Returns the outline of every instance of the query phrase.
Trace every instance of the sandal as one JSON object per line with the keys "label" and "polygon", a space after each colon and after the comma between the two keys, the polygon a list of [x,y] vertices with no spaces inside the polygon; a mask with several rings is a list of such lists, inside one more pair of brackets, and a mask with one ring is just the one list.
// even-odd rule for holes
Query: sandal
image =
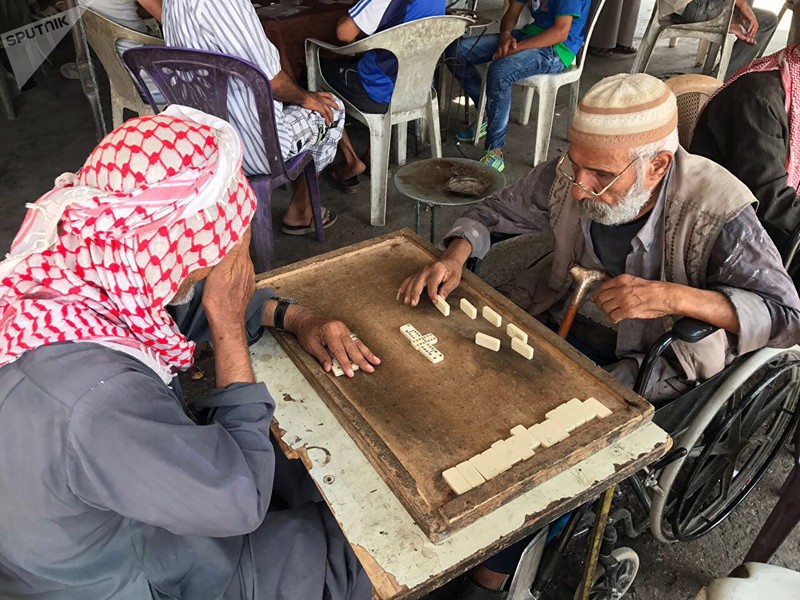
{"label": "sandal", "polygon": [[[281,231],[285,234],[298,236],[310,233],[314,233],[316,230],[313,219],[313,216],[311,223],[307,225],[289,225],[285,223],[282,223]],[[322,215],[323,229],[325,229],[332,225],[337,221],[338,217],[337,213],[324,207],[322,209]]]}
{"label": "sandal", "polygon": [[624,54],[629,55],[637,53],[637,49],[631,46],[626,46],[617,44],[612,52],[619,54]]}
{"label": "sandal", "polygon": [[614,51],[614,49],[602,48],[591,46],[589,46],[588,50],[588,54],[594,57],[602,58],[606,58],[610,56]]}
{"label": "sandal", "polygon": [[361,184],[357,174],[346,179],[340,179],[337,171],[333,169],[329,169],[326,173],[333,186],[348,195],[357,194]]}

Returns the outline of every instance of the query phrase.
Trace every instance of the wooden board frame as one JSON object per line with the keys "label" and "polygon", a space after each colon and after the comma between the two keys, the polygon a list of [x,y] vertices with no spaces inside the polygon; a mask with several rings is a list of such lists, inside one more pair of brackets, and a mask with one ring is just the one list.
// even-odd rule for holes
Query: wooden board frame
{"label": "wooden board frame", "polygon": [[[304,351],[293,335],[277,332],[278,341],[377,470],[431,541],[436,542],[517,496],[570,467],[652,419],[653,408],[648,402],[625,387],[516,305],[471,273],[464,272],[459,290],[466,290],[479,304],[492,306],[505,317],[502,329],[496,330],[496,337],[505,338],[505,325],[508,319],[532,333],[531,343],[540,355],[544,352],[563,360],[565,373],[577,379],[589,377],[598,395],[616,404],[610,417],[578,429],[558,447],[573,449],[568,454],[540,451],[532,458],[516,465],[501,475],[460,496],[453,495],[442,481],[433,482],[419,481],[373,426],[354,400],[343,389],[343,385],[351,385],[324,373],[314,359]],[[399,244],[412,249],[426,260],[435,260],[440,252],[409,230],[405,229],[286,266],[259,276],[257,287],[272,287],[279,295],[296,296],[300,290],[291,287],[292,276],[314,272],[324,275],[328,267],[345,258],[354,265],[367,253],[377,253]],[[548,410],[573,396],[567,395],[544,408]],[[423,487],[437,485],[437,493],[424,494]],[[304,301],[315,309],[312,298]],[[453,312],[461,312],[453,302]],[[450,494],[441,501],[445,489]],[[355,267],[352,276],[360,277]],[[337,282],[331,282],[331,288],[336,289]],[[481,316],[474,325],[480,327]],[[394,301],[395,288],[390,292]],[[369,291],[369,281],[363,283]]]}

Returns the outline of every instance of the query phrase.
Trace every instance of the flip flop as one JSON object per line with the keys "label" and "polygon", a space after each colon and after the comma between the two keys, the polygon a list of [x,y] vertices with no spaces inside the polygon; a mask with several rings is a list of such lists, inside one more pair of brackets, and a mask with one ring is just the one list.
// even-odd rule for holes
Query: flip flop
{"label": "flip flop", "polygon": [[331,169],[326,172],[329,179],[334,186],[344,193],[350,195],[357,193],[361,184],[357,175],[348,178],[343,180],[338,178],[335,171]]}
{"label": "flip flop", "polygon": [[[282,224],[281,231],[285,234],[298,236],[305,235],[309,233],[314,233],[316,230],[313,219],[309,225],[289,225],[285,223]],[[338,218],[338,213],[323,207],[322,212],[323,229],[328,228],[336,222]]]}
{"label": "flip flop", "polygon": [[612,52],[620,54],[625,54],[629,55],[637,53],[637,49],[631,46],[626,46],[617,44]]}

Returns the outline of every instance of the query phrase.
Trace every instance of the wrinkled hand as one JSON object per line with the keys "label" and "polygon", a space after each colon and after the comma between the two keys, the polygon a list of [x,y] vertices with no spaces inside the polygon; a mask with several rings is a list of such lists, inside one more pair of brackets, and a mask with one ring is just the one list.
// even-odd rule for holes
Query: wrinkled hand
{"label": "wrinkled hand", "polygon": [[333,95],[327,92],[308,92],[301,106],[304,108],[317,112],[322,116],[327,126],[332,124],[334,116],[334,111],[338,109],[338,105]]}
{"label": "wrinkled hand", "polygon": [[750,14],[742,12],[737,8],[733,19],[729,28],[729,32],[734,34],[738,39],[743,41],[748,44],[755,45],[757,40],[755,36],[759,28],[758,22],[752,10],[748,8]]}
{"label": "wrinkled hand", "polygon": [[644,319],[652,319],[662,317],[673,313],[670,301],[675,290],[671,289],[674,284],[658,281],[651,281],[629,275],[623,274],[605,282],[593,293],[592,300],[612,322],[617,323],[623,320],[635,318]]}
{"label": "wrinkled hand", "polygon": [[501,34],[497,49],[493,55],[493,60],[505,57],[516,52],[517,40],[509,33]]}
{"label": "wrinkled hand", "polygon": [[354,373],[350,366],[354,362],[362,370],[369,373],[374,372],[374,366],[381,362],[361,340],[352,340],[349,328],[341,321],[327,319],[305,309],[298,315],[295,323],[291,328],[304,350],[316,358],[326,372],[330,371],[332,365],[331,354],[337,360],[348,377],[353,377]]}
{"label": "wrinkled hand", "polygon": [[234,246],[222,260],[211,269],[204,286],[202,304],[209,321],[211,327],[230,324],[239,327],[243,327],[247,306],[255,290],[255,277],[253,264],[250,258],[249,250],[250,240],[250,229],[248,228],[240,242]]}
{"label": "wrinkled hand", "polygon": [[442,259],[427,266],[420,272],[405,279],[399,289],[399,293],[404,303],[413,306],[418,305],[420,297],[425,289],[429,297],[434,304],[438,295],[446,298],[451,292],[457,288],[460,282],[462,273],[462,267],[457,261],[449,259]]}

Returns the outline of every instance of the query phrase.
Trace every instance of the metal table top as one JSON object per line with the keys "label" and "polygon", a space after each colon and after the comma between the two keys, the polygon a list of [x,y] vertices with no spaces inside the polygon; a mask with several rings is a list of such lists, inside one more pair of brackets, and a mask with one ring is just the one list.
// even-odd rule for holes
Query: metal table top
{"label": "metal table top", "polygon": [[[477,161],[463,158],[433,158],[410,163],[400,168],[396,173],[394,179],[395,187],[402,193],[418,202],[436,206],[456,206],[476,203],[505,187],[505,179],[502,174],[491,167]],[[466,176],[483,180],[487,185],[479,196],[463,195],[443,190],[445,183],[453,176]]]}

